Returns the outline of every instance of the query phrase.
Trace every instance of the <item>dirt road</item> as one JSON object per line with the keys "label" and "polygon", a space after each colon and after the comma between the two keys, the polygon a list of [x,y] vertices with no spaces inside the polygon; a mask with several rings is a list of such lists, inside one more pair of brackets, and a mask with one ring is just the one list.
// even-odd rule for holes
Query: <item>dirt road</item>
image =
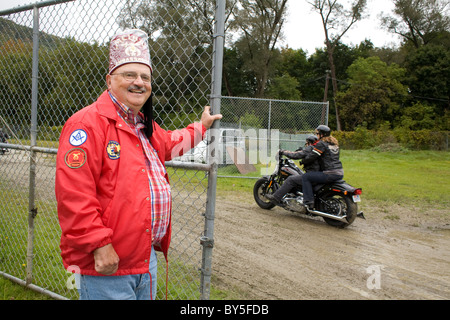
{"label": "dirt road", "polygon": [[450,219],[447,210],[429,208],[423,211],[413,207],[380,208],[369,202],[361,204],[367,220],[358,219],[347,229],[337,229],[327,225],[321,218],[312,218],[288,212],[278,207],[268,211],[259,208],[249,194],[239,198],[227,199],[219,196],[216,203],[215,242],[213,258],[213,285],[236,292],[241,299],[381,299],[450,299]]}
{"label": "dirt road", "polygon": [[[213,252],[213,286],[226,289],[236,294],[235,299],[330,299],[450,299],[450,214],[448,210],[429,207],[421,209],[410,206],[383,207],[376,203],[363,200],[361,208],[368,220],[358,219],[347,229],[338,229],[329,226],[320,218],[312,218],[286,211],[278,207],[271,210],[260,209],[253,200],[252,193],[246,194],[218,195],[216,203],[215,236],[215,246]],[[14,157],[6,158],[13,166],[0,166],[0,170],[8,177],[20,174],[22,178],[10,178],[14,181],[27,181],[28,170],[21,172],[18,166],[21,162],[26,170],[28,155],[16,152]],[[42,191],[54,189],[54,167],[40,166],[38,172],[39,195],[41,199],[53,193]]]}

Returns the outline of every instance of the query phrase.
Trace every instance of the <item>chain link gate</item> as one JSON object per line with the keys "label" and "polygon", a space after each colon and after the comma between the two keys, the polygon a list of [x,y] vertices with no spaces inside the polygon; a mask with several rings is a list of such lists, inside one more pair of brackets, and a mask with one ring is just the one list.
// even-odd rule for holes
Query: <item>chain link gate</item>
{"label": "chain link gate", "polygon": [[[329,102],[295,101],[238,97],[227,97],[223,96],[221,102],[221,111],[223,118],[218,136],[219,144],[217,149],[219,154],[219,164],[229,165],[235,164],[238,169],[231,167],[219,170],[219,177],[259,179],[259,175],[251,173],[256,172],[254,167],[247,167],[243,164],[261,164],[268,165],[261,174],[269,174],[268,167],[274,163],[276,152],[281,149],[294,151],[305,145],[306,139],[309,135],[314,134],[315,128],[321,124],[328,124]],[[194,149],[193,154],[200,153],[201,144]]]}
{"label": "chain link gate", "polygon": [[[222,97],[221,110],[224,119],[221,123],[223,128],[236,128],[241,129],[245,138],[252,139],[255,131],[257,140],[261,139],[259,132],[264,132],[264,139],[270,139],[272,144],[275,144],[277,149],[295,150],[304,144],[307,136],[314,133],[315,128],[321,124],[328,124],[329,102],[296,101],[235,97]],[[271,131],[276,131],[277,135],[272,138]]]}
{"label": "chain link gate", "polygon": [[[144,29],[149,35],[149,43],[154,71],[153,83],[155,119],[164,129],[176,129],[198,120],[205,105],[210,105],[215,113],[220,113],[220,96],[224,35],[225,0],[204,1],[206,10],[201,10],[189,1],[77,0],[41,1],[41,2],[0,12],[0,121],[1,135],[7,137],[8,143],[0,142],[0,274],[22,284],[60,299],[75,299],[79,296],[73,282],[74,276],[62,267],[59,245],[61,231],[58,223],[54,190],[55,161],[59,135],[64,123],[73,113],[95,101],[106,88],[105,79],[108,68],[109,39],[120,29],[127,27]],[[170,177],[173,198],[172,239],[169,256],[168,299],[210,299],[210,290],[217,166],[214,156],[208,164],[166,163]],[[158,268],[158,299],[164,298],[166,282],[164,257],[160,254]],[[217,120],[212,128],[219,128]]]}

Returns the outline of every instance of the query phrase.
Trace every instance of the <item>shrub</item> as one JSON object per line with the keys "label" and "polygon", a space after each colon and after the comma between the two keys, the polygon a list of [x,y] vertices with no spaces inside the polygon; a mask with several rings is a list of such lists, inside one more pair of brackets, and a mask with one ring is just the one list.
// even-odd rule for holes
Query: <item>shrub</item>
{"label": "shrub", "polygon": [[374,130],[369,130],[363,127],[359,127],[354,131],[337,131],[333,132],[333,136],[337,138],[342,148],[350,150],[365,149],[371,149],[382,146],[381,148],[390,148],[393,146],[398,146],[406,149],[417,150],[448,150],[448,146],[449,132],[443,131],[419,130],[415,131],[403,128],[394,129],[394,130],[381,129],[376,131]]}

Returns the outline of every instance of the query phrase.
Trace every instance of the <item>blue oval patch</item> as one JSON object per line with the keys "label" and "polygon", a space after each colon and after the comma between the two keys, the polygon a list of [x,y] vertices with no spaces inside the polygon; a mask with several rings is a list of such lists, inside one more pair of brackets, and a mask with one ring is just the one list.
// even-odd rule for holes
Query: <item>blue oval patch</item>
{"label": "blue oval patch", "polygon": [[109,142],[106,148],[107,153],[109,158],[113,160],[116,160],[120,158],[121,147],[119,143],[115,141],[109,141]]}
{"label": "blue oval patch", "polygon": [[80,129],[73,131],[72,134],[70,136],[69,141],[71,145],[76,146],[80,146],[86,142],[87,140],[87,134],[84,130]]}

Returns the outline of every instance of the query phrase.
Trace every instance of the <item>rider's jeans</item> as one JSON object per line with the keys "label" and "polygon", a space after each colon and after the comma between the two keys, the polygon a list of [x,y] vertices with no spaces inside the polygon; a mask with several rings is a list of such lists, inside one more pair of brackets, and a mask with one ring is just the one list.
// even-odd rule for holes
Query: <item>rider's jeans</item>
{"label": "rider's jeans", "polygon": [[273,194],[276,200],[280,201],[283,197],[286,194],[292,190],[293,188],[302,184],[302,175],[293,175],[289,177],[288,177],[278,190]]}
{"label": "rider's jeans", "polygon": [[328,183],[342,179],[343,175],[326,174],[322,172],[306,172],[302,177],[302,187],[304,199],[304,203],[310,203],[314,202],[313,185],[316,184]]}
{"label": "rider's jeans", "polygon": [[80,275],[80,286],[79,290],[80,296],[80,300],[154,300],[156,295],[157,277],[157,259],[155,251],[152,246],[152,250],[149,267],[149,273],[144,274],[140,274],[120,276],[92,276]]}

